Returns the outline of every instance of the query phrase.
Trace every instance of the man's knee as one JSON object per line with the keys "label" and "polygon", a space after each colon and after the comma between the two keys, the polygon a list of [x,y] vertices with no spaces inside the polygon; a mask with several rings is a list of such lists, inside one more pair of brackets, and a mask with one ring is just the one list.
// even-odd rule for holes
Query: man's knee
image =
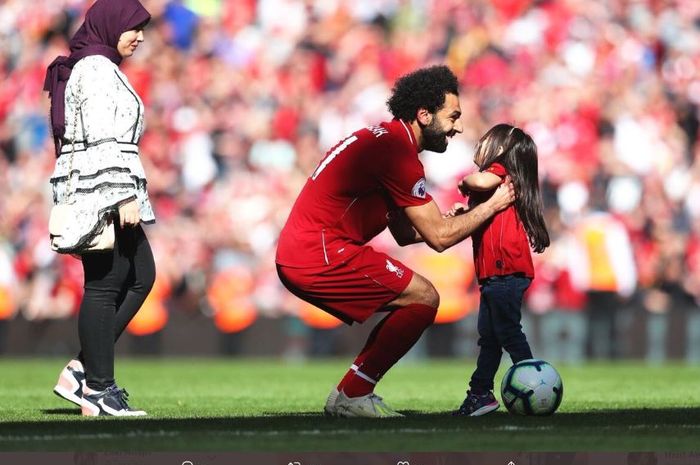
{"label": "man's knee", "polygon": [[440,297],[437,291],[431,282],[424,278],[417,275],[414,276],[417,277],[416,284],[413,294],[415,301],[412,303],[417,303],[429,306],[437,310],[440,303]]}
{"label": "man's knee", "polygon": [[424,278],[420,276],[418,290],[416,294],[416,298],[418,299],[418,303],[432,307],[437,311],[437,309],[440,305],[440,295],[435,288],[431,282]]}
{"label": "man's knee", "polygon": [[432,284],[428,282],[429,286],[426,290],[424,294],[424,300],[425,298],[424,304],[429,306],[435,309],[435,313],[436,313],[440,303],[440,297],[437,291]]}
{"label": "man's knee", "polygon": [[440,297],[436,289],[428,280],[417,274],[414,274],[407,288],[393,301],[388,305],[401,307],[412,304],[419,304],[428,306],[437,309],[440,303]]}

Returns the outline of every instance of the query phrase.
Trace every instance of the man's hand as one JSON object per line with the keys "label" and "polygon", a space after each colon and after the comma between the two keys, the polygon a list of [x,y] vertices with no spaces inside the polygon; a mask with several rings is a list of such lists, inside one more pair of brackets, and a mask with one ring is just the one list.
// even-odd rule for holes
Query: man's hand
{"label": "man's hand", "polygon": [[503,210],[512,204],[515,199],[515,193],[513,184],[510,178],[508,176],[502,185],[501,183],[494,193],[485,203],[497,212]]}
{"label": "man's hand", "polygon": [[122,228],[126,225],[132,226],[136,226],[140,221],[139,209],[136,200],[133,200],[129,202],[124,204],[119,207],[119,211],[120,225]]}
{"label": "man's hand", "polygon": [[[462,214],[451,217],[447,217],[443,215],[434,200],[422,205],[405,207],[404,211],[406,216],[425,243],[435,250],[441,252],[468,237],[497,212],[506,208],[515,200],[514,188],[510,179],[506,178],[503,185],[497,188],[490,199],[467,210]],[[457,208],[453,212],[458,213]]]}

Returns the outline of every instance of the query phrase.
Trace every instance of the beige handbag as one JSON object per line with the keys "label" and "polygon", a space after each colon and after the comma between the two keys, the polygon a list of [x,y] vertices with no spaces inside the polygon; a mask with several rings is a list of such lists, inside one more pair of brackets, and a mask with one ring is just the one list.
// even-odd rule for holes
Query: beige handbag
{"label": "beige handbag", "polygon": [[[73,244],[69,246],[61,245],[61,239],[71,223],[80,213],[73,199],[74,192],[72,188],[72,170],[75,147],[75,140],[73,140],[69,163],[67,187],[67,193],[62,203],[53,206],[50,213],[48,228],[51,246],[52,250],[59,253],[78,254],[113,250],[115,242],[115,229],[113,215],[109,216],[98,224],[97,228],[77,244]],[[74,126],[77,130],[78,109],[76,113]]]}
{"label": "beige handbag", "polygon": [[107,221],[95,235],[91,235],[91,239],[82,244],[77,244],[73,247],[61,248],[59,244],[64,232],[76,216],[77,210],[74,203],[64,203],[53,206],[50,213],[49,223],[48,227],[52,250],[61,253],[80,254],[90,252],[108,251],[114,249],[115,237],[115,232],[113,219],[111,216],[107,218]]}

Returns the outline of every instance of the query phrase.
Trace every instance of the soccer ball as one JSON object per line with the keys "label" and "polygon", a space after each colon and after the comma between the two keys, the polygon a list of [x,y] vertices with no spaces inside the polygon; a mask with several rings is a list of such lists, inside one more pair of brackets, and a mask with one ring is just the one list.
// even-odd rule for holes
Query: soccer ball
{"label": "soccer ball", "polygon": [[555,368],[547,362],[539,359],[529,359],[518,362],[509,368],[502,380],[501,387],[501,397],[507,409],[513,414],[526,415],[535,415],[540,416],[553,414],[561,404],[563,393],[563,386],[561,378]]}

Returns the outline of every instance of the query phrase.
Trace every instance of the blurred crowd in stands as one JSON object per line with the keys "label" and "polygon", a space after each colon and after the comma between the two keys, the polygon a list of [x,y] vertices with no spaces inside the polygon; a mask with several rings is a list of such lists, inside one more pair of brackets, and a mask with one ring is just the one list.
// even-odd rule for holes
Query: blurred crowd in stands
{"label": "blurred crowd in stands", "polygon": [[[152,296],[128,330],[142,336],[163,330],[172,311],[209,317],[222,333],[240,332],[259,318],[293,317],[313,328],[331,328],[340,322],[300,303],[279,285],[274,266],[276,237],[301,186],[324,152],[350,131],[390,118],[385,105],[394,79],[423,65],[445,63],[460,77],[464,133],[453,139],[446,154],[422,154],[430,189],[443,211],[460,199],[455,186],[460,177],[475,168],[471,159],[477,138],[496,122],[512,122],[531,134],[539,147],[540,176],[552,246],[536,258],[537,277],[527,297],[527,311],[536,318],[543,356],[551,358],[617,357],[626,328],[620,310],[645,321],[647,358],[661,361],[670,338],[683,339],[687,359],[700,362],[700,151],[697,143],[700,96],[700,1],[689,0],[141,0],[154,17],[146,31],[146,42],[121,66],[146,103],[147,128],[140,147],[158,223],[146,229],[156,255],[158,278]],[[67,42],[91,2],[84,0],[0,0],[0,321],[72,318],[80,298],[82,269],[77,259],[52,253],[47,240],[47,217],[51,203],[49,178],[54,162],[48,124],[48,97],[42,90],[45,69],[55,56],[67,53]],[[414,266],[416,270],[432,279],[442,296],[439,323],[457,323],[478,308],[469,241],[441,255],[420,244],[399,249],[385,233],[372,243]],[[683,311],[681,331],[669,331],[669,315]]]}

